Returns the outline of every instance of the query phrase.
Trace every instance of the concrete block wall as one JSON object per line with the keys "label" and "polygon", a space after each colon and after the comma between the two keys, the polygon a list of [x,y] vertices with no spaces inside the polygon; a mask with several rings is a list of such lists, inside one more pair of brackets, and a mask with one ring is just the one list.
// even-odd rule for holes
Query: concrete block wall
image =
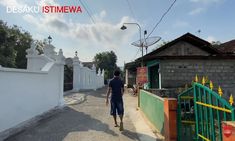
{"label": "concrete block wall", "polygon": [[212,81],[216,88],[219,84],[220,85],[224,91],[226,97],[230,95],[231,93],[235,96],[235,60],[161,60],[160,65],[160,70],[162,77],[161,79],[163,88],[181,87],[185,85],[187,83],[191,83],[194,79],[196,74],[200,77],[204,76],[208,76],[208,79]]}

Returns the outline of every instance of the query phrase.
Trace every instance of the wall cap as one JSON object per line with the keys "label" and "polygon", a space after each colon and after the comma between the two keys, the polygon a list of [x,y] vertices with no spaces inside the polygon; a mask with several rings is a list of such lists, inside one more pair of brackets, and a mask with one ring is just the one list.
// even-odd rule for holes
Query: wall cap
{"label": "wall cap", "polygon": [[164,102],[164,98],[162,98],[154,94],[149,92],[142,89],[139,91],[142,91],[146,93],[147,93],[147,94],[159,99],[160,100]]}
{"label": "wall cap", "polygon": [[10,68],[6,68],[2,67],[1,66],[0,71],[5,72],[10,72],[23,73],[31,73],[42,74],[46,74],[49,72],[45,71],[34,71],[23,69]]}

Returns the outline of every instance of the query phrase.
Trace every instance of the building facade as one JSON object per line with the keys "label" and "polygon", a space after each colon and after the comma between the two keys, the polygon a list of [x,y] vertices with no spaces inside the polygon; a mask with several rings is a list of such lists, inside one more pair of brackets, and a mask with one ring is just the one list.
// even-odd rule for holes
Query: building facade
{"label": "building facade", "polygon": [[[197,74],[198,78],[206,77],[210,80],[215,84],[215,88],[219,86],[223,88],[225,95],[229,95],[235,93],[235,55],[232,51],[228,52],[227,51],[234,46],[230,46],[226,43],[214,47],[208,42],[189,33],[187,33],[182,36],[158,48],[152,52],[148,54],[146,54],[143,58],[145,66],[148,68],[148,79],[149,87],[155,89],[168,88],[175,88],[182,87],[186,84],[190,84]],[[136,60],[137,64],[141,61],[141,57]],[[224,45],[226,44],[226,49]]]}

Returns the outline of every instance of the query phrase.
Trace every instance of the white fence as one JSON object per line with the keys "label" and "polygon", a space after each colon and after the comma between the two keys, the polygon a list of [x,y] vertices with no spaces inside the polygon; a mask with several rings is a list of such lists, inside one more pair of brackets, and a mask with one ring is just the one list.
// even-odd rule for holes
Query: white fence
{"label": "white fence", "polygon": [[27,50],[28,55],[27,56],[28,60],[27,70],[22,69],[18,69],[6,68],[0,66],[0,132],[2,132],[45,112],[57,106],[60,106],[64,104],[63,93],[64,67],[64,57],[61,49],[58,54],[54,51],[54,47],[51,45],[46,45],[43,55],[39,55],[34,44],[32,44],[31,48]]}
{"label": "white fence", "polygon": [[100,69],[98,69],[98,75],[96,72],[96,68],[94,64],[93,65],[92,69],[88,68],[89,67],[84,67],[82,63],[80,62],[78,57],[76,55],[73,60],[73,89],[74,91],[78,91],[82,89],[91,89],[95,90],[104,86],[104,70],[102,70],[102,74]]}

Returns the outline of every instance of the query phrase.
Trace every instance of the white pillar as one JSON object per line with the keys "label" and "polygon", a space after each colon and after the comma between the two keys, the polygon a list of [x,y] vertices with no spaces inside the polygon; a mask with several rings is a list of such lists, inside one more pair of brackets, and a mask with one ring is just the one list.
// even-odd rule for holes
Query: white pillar
{"label": "white pillar", "polygon": [[60,75],[59,78],[60,76],[59,83],[60,86],[59,89],[60,87],[59,92],[59,101],[58,105],[61,106],[63,106],[65,103],[63,95],[64,94],[63,90],[64,84],[64,73],[65,57],[64,58],[63,53],[62,49],[60,49],[58,55],[57,57],[56,55],[56,65],[58,65],[60,71]]}
{"label": "white pillar", "polygon": [[77,54],[73,59],[73,90],[75,91],[79,91],[81,88],[81,68],[79,58],[78,59]]}
{"label": "white pillar", "polygon": [[90,71],[88,67],[87,70],[87,89],[90,89]]}
{"label": "white pillar", "polygon": [[100,81],[101,75],[101,69],[99,67],[98,72],[98,88],[102,87],[100,85],[101,81],[100,83],[101,79]]}
{"label": "white pillar", "polygon": [[95,73],[95,86],[97,90],[98,88],[98,75],[99,74]]}
{"label": "white pillar", "polygon": [[83,89],[84,89],[84,76],[85,78],[84,73],[84,68],[82,63],[80,61],[80,67],[81,65],[80,72],[80,88]]}
{"label": "white pillar", "polygon": [[161,73],[160,66],[158,70],[159,76],[159,89],[162,89],[161,82]]}
{"label": "white pillar", "polygon": [[129,73],[127,68],[126,70],[125,68],[125,83],[127,87],[128,85],[128,80],[129,74],[127,73]]}
{"label": "white pillar", "polygon": [[102,88],[104,85],[104,74],[105,72],[103,68],[102,73]]}
{"label": "white pillar", "polygon": [[96,87],[96,69],[95,64],[93,64],[92,69],[92,89],[94,90],[98,89]]}

